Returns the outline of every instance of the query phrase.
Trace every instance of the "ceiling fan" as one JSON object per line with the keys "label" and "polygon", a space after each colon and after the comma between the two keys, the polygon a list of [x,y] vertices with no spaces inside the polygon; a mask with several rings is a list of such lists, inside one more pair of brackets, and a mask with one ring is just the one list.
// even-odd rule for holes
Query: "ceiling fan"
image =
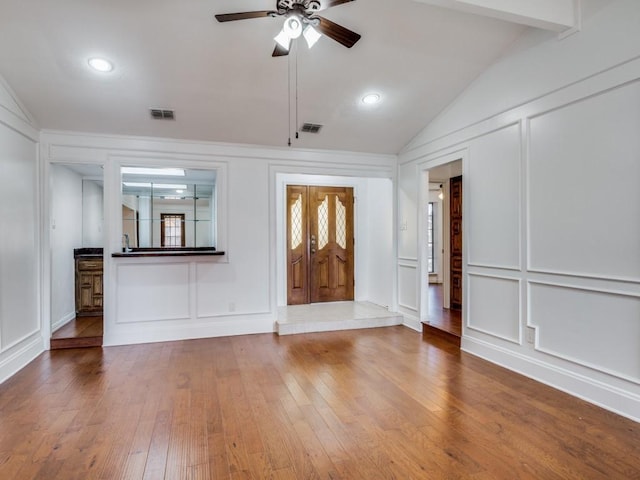
{"label": "ceiling fan", "polygon": [[303,35],[310,49],[323,34],[350,49],[362,36],[317,14],[317,12],[342,4],[350,2],[355,0],[276,0],[276,10],[269,10],[222,14],[214,15],[219,22],[224,22],[265,17],[285,17],[282,31],[274,38],[276,45],[273,53],[273,57],[288,55],[293,40]]}

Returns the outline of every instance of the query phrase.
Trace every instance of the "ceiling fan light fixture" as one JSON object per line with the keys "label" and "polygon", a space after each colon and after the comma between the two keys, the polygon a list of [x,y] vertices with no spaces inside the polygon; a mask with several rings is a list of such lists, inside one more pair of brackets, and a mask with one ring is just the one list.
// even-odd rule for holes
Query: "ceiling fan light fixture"
{"label": "ceiling fan light fixture", "polygon": [[312,26],[310,25],[303,30],[303,35],[307,43],[309,50],[315,45],[322,35]]}
{"label": "ceiling fan light fixture", "polygon": [[290,39],[295,39],[299,38],[302,33],[302,21],[298,15],[293,14],[287,17],[284,23],[283,31],[287,34]]}
{"label": "ceiling fan light fixture", "polygon": [[284,28],[274,39],[281,47],[288,51],[290,48],[291,43],[291,39],[285,31]]}

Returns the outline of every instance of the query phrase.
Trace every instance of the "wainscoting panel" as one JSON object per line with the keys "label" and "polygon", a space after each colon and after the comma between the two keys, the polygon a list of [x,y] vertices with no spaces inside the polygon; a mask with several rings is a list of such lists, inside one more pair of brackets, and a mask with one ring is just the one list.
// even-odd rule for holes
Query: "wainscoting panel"
{"label": "wainscoting panel", "polygon": [[464,212],[464,220],[468,228],[468,264],[499,268],[520,269],[520,245],[521,165],[520,124],[515,124],[483,136],[473,141],[469,148],[468,177],[464,180],[467,211]]}
{"label": "wainscoting panel", "polygon": [[416,240],[418,233],[417,229],[418,225],[417,218],[418,211],[417,200],[418,193],[417,168],[415,165],[399,166],[398,199],[398,256],[406,258],[417,258],[418,254]]}
{"label": "wainscoting panel", "polygon": [[119,264],[116,271],[117,283],[117,310],[116,323],[128,323],[158,320],[171,320],[188,319],[190,315],[189,305],[190,301],[190,265],[185,263],[141,264]]}
{"label": "wainscoting panel", "polygon": [[467,328],[491,335],[501,339],[520,344],[520,285],[519,280],[494,276],[488,276],[476,274],[468,274],[468,289]]}
{"label": "wainscoting panel", "polygon": [[399,306],[408,309],[417,313],[418,308],[417,301],[417,268],[415,265],[403,264],[398,264],[398,289],[399,295],[398,302]]}
{"label": "wainscoting panel", "polygon": [[640,335],[640,297],[615,293],[541,283],[529,282],[529,323],[538,328],[538,339],[537,350],[640,384],[640,350],[637,346]]}
{"label": "wainscoting panel", "polygon": [[534,117],[530,120],[530,154],[528,166],[529,216],[529,268],[536,271],[628,280],[640,281],[640,190],[637,185],[640,178],[640,163],[637,158],[640,147],[640,82],[636,81]]}

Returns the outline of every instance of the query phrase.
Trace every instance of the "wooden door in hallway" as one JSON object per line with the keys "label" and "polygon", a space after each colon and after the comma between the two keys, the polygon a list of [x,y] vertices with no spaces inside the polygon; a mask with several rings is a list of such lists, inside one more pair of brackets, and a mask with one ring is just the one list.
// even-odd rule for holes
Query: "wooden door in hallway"
{"label": "wooden door in hallway", "polygon": [[450,178],[450,305],[452,309],[461,309],[462,305],[462,284],[463,276],[462,272],[463,256],[463,245],[462,194],[462,176]]}
{"label": "wooden door in hallway", "polygon": [[287,186],[287,301],[288,305],[322,302],[354,300],[354,249],[353,226],[353,189],[348,187],[305,186]]}

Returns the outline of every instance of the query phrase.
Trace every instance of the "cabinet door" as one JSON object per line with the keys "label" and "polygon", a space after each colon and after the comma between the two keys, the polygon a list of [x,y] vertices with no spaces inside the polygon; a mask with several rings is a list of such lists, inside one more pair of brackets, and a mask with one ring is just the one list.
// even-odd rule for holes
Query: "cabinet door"
{"label": "cabinet door", "polygon": [[96,272],[93,274],[92,291],[92,306],[95,311],[101,311],[103,307],[103,276],[102,272]]}
{"label": "cabinet door", "polygon": [[103,264],[102,260],[77,259],[76,264],[76,314],[98,314],[102,312],[103,308]]}
{"label": "cabinet door", "polygon": [[94,275],[90,272],[80,272],[78,281],[79,285],[79,299],[78,312],[91,311],[93,307],[93,279]]}

